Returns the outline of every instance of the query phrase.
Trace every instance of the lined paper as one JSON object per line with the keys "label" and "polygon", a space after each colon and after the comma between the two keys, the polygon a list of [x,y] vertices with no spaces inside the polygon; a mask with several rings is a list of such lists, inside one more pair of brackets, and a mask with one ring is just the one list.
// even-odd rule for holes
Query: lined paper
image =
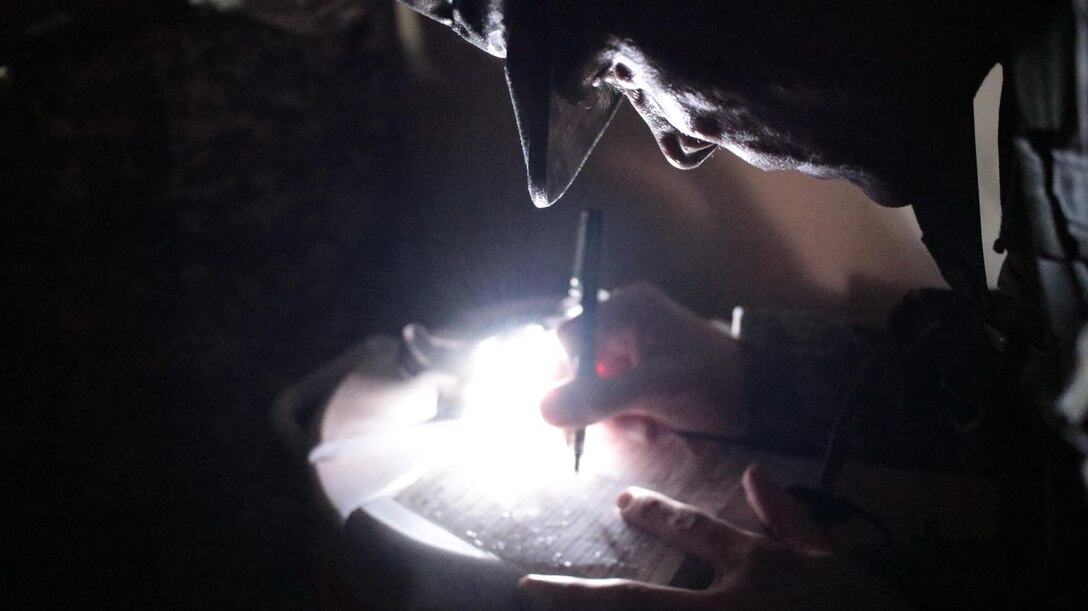
{"label": "lined paper", "polygon": [[432,471],[398,496],[396,500],[466,541],[518,566],[528,572],[595,577],[621,577],[664,583],[671,579],[683,556],[644,533],[628,528],[614,509],[614,500],[623,489],[622,483],[599,476],[574,476],[539,482],[515,495],[495,495],[480,490],[471,474],[458,466]]}
{"label": "lined paper", "polygon": [[[522,473],[508,463],[497,467],[492,459],[464,458],[432,470],[396,496],[398,502],[470,544],[488,551],[528,572],[595,578],[616,577],[667,585],[672,580],[685,556],[652,536],[627,526],[615,508],[615,499],[626,486],[640,485],[697,506],[747,529],[760,528],[746,505],[739,481],[746,466],[756,460],[781,483],[814,483],[818,467],[811,462],[754,452],[750,449],[713,442],[687,440],[675,435],[663,435],[650,442],[631,442],[610,445],[608,461],[588,462],[582,473],[574,474],[566,463],[544,472]],[[591,447],[599,458],[604,449],[597,439]]]}

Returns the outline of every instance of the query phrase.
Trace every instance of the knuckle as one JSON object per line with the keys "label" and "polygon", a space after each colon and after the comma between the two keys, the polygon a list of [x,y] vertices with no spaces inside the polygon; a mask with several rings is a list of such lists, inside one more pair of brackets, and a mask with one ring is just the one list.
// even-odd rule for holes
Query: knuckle
{"label": "knuckle", "polygon": [[701,533],[713,533],[719,526],[718,521],[702,511],[696,508],[684,505],[678,505],[663,498],[655,496],[648,496],[642,498],[636,507],[640,517],[648,521],[652,521],[672,531],[689,531]]}
{"label": "knuckle", "polygon": [[687,509],[681,513],[683,514],[683,520],[678,520],[677,527],[704,533],[712,533],[718,530],[721,526],[720,522],[711,516],[699,510],[693,509]]}
{"label": "knuckle", "polygon": [[654,496],[646,496],[637,499],[633,511],[629,512],[634,520],[641,525],[657,532],[662,535],[673,528],[672,524],[674,513],[673,509],[665,499]]}
{"label": "knuckle", "polygon": [[684,507],[686,508],[673,508],[666,521],[667,526],[674,531],[706,531],[711,525],[706,515],[699,511]]}
{"label": "knuckle", "polygon": [[663,499],[655,496],[647,496],[641,498],[639,503],[636,508],[640,514],[647,517],[658,516],[662,516],[668,514],[668,508]]}

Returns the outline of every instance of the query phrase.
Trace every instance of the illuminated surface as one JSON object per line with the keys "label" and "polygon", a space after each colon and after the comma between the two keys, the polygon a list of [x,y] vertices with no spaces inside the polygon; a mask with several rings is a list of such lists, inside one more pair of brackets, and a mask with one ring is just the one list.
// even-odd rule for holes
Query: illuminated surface
{"label": "illuminated surface", "polygon": [[462,420],[465,427],[462,452],[496,459],[494,477],[508,479],[501,467],[515,470],[522,478],[532,477],[564,467],[570,469],[570,451],[566,446],[563,432],[545,423],[539,414],[539,403],[548,390],[570,374],[567,356],[554,330],[546,330],[538,325],[529,325],[500,336],[491,337],[480,342],[472,354],[471,374],[462,391],[464,410]]}
{"label": "illuminated surface", "polygon": [[[686,440],[667,432],[649,440],[600,425],[589,428],[583,471],[575,475],[564,433],[545,423],[539,415],[540,397],[569,374],[566,356],[554,332],[533,324],[480,342],[472,354],[470,373],[459,393],[464,409],[461,419],[446,422],[431,419],[441,387],[449,390],[447,378],[420,376],[407,381],[390,374],[388,354],[375,354],[343,380],[327,406],[320,444],[310,455],[327,496],[344,517],[360,506],[404,537],[475,558],[487,552],[522,570],[597,577],[622,576],[667,584],[682,558],[663,544],[625,526],[614,508],[615,498],[626,485],[642,485],[717,513],[725,511],[735,523],[755,525],[737,485],[744,467],[756,458],[774,473],[774,462],[748,450]],[[420,527],[419,515],[444,529]],[[796,470],[781,481],[799,481]],[[413,516],[392,510],[405,506]]]}
{"label": "illuminated surface", "polygon": [[490,474],[481,485],[479,475],[490,471],[491,465],[457,464],[436,468],[397,496],[397,501],[447,530],[475,548],[490,552],[526,572],[574,575],[584,577],[619,577],[667,584],[679,567],[684,556],[647,534],[627,527],[614,508],[614,500],[625,487],[623,483],[603,477],[575,474],[568,468],[545,477],[514,477],[510,480]]}
{"label": "illuminated surface", "polygon": [[539,415],[539,399],[555,384],[569,374],[567,357],[554,331],[539,325],[528,325],[479,342],[471,357],[470,373],[459,395],[464,408],[462,418],[452,422],[433,421],[439,396],[454,385],[449,376],[428,373],[406,380],[399,377],[394,346],[379,342],[340,383],[328,402],[321,426],[322,442],[309,455],[332,505],[345,517],[355,508],[404,485],[434,465],[453,457],[475,456],[485,460],[501,457],[486,477],[493,482],[515,482],[553,470],[570,470],[570,453],[562,432],[546,424]]}
{"label": "illuminated surface", "polygon": [[463,392],[465,404],[464,417],[480,424],[491,421],[496,428],[516,427],[520,432],[536,428],[543,423],[539,416],[539,401],[550,388],[570,373],[567,356],[554,330],[546,330],[540,325],[527,325],[504,335],[490,337],[480,342],[472,354],[471,374]]}

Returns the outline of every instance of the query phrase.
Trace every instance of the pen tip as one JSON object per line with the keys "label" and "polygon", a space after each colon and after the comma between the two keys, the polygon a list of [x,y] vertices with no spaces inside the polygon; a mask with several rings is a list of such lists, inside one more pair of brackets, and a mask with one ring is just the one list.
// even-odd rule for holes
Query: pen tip
{"label": "pen tip", "polygon": [[576,473],[578,473],[580,469],[580,460],[581,456],[576,454],[575,457],[574,469]]}

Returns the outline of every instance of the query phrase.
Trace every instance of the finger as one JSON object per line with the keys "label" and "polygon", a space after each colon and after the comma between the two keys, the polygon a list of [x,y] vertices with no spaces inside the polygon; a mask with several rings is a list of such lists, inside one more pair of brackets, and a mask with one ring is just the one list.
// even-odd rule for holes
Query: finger
{"label": "finger", "polygon": [[[618,332],[626,330],[637,336],[644,328],[672,315],[689,313],[687,309],[672,301],[654,285],[644,282],[639,282],[613,290],[608,299],[599,303],[597,315],[597,330],[598,338],[606,338]],[[574,354],[580,337],[579,328],[582,318],[578,316],[561,324],[558,330],[558,336],[570,354]]]}
{"label": "finger", "polygon": [[[597,329],[596,348],[596,372],[601,377],[615,377],[627,372],[638,364],[639,358],[638,338],[636,332],[630,328],[602,328]],[[578,326],[581,322],[580,317],[562,324],[558,330],[558,335],[568,355],[578,354],[579,333]]]}
{"label": "finger", "polygon": [[618,377],[606,378],[582,378],[573,380],[552,390],[541,400],[541,413],[546,421],[556,426],[574,427],[588,425],[625,412],[648,416],[670,425],[686,428],[693,415],[684,413],[676,403],[657,400],[663,397],[676,396],[698,387],[692,372],[681,366],[659,366],[648,365],[637,367]]}
{"label": "finger", "polygon": [[693,609],[705,606],[706,594],[701,592],[620,579],[593,580],[559,576],[527,575],[518,584],[519,595],[532,605],[558,609],[632,610],[645,609],[673,609],[678,608]]}
{"label": "finger", "polygon": [[644,282],[638,282],[613,291],[609,300],[601,305],[598,315],[598,328],[608,330],[628,328],[636,330],[641,335],[665,328],[680,328],[703,325],[706,321],[690,309],[672,299],[654,285]]}
{"label": "finger", "polygon": [[653,442],[663,433],[667,430],[657,421],[648,417],[630,414],[622,414],[606,421],[609,426],[604,430],[620,439],[631,440],[641,443]]}
{"label": "finger", "polygon": [[747,467],[741,482],[749,505],[757,516],[768,528],[774,538],[797,550],[820,553],[829,553],[832,549],[829,541],[805,509],[792,498],[756,465]]}
{"label": "finger", "polygon": [[733,551],[751,542],[754,535],[742,531],[690,505],[684,504],[652,491],[636,487],[630,487],[621,494],[617,500],[621,515],[628,524],[649,532],[675,548],[690,554],[715,566],[720,566]]}
{"label": "finger", "polygon": [[686,308],[673,301],[655,285],[645,282],[637,282],[612,291],[607,302],[602,303],[598,315],[600,324],[605,328],[618,328],[626,326],[633,326],[637,328],[649,320],[660,318],[664,313],[687,312]]}
{"label": "finger", "polygon": [[584,426],[619,415],[634,415],[646,417],[670,429],[716,434],[725,437],[743,434],[747,425],[733,389],[719,380],[696,369],[685,362],[668,359],[653,359],[617,377],[576,379],[554,389],[541,400],[541,413],[545,420],[556,426],[575,427]]}
{"label": "finger", "polygon": [[552,389],[540,402],[541,416],[551,425],[561,427],[575,427],[584,426],[603,420],[620,411],[620,406],[607,399],[613,393],[605,387],[609,383],[602,379],[576,379]]}

